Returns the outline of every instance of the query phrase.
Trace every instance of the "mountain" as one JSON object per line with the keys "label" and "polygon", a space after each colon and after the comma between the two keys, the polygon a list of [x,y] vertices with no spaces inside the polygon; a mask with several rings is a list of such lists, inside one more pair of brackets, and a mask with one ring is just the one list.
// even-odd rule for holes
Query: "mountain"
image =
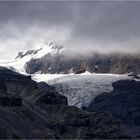
{"label": "mountain", "polygon": [[126,132],[130,134],[134,137],[137,136],[138,139],[140,136],[140,101],[140,81],[127,79],[120,80],[113,83],[113,91],[107,93],[107,92],[100,95],[96,96],[95,100],[85,109],[91,112],[106,112],[111,113],[111,114],[119,119],[124,130]]}
{"label": "mountain", "polygon": [[94,52],[87,55],[82,55],[74,54],[68,49],[54,42],[50,41],[51,42],[43,41],[37,45],[36,49],[32,50],[28,50],[24,52],[19,52],[17,56],[14,60],[7,62],[1,62],[0,60],[0,66],[4,66],[21,73],[26,74],[26,73],[31,74],[39,73],[44,74],[48,73],[55,74],[55,73],[60,74],[65,74],[74,73],[76,74],[83,73],[86,71],[100,73],[110,73],[119,74],[130,73],[132,72],[136,74],[140,74],[140,55],[138,54],[102,54],[96,53]]}
{"label": "mountain", "polygon": [[75,107],[67,105],[67,98],[57,93],[54,87],[50,86],[43,82],[37,83],[32,80],[30,76],[21,75],[6,68],[0,67],[0,138],[3,139],[100,139],[107,138],[105,139],[122,138],[130,138],[132,137],[123,133],[120,127],[120,122],[111,115],[112,114],[97,112],[92,113],[85,111],[83,111]]}
{"label": "mountain", "polygon": [[33,60],[34,59],[40,58],[48,54],[55,55],[62,53],[64,51],[63,46],[58,45],[54,42],[44,42],[46,41],[42,42],[42,44],[39,44],[38,48],[34,50],[29,50],[25,52],[19,52],[16,58],[16,59],[20,58],[18,59],[25,57],[29,55],[32,56]]}
{"label": "mountain", "polygon": [[51,56],[53,57],[58,55],[64,52],[66,50],[62,47],[64,46],[59,45],[54,42],[50,41],[51,42],[43,41],[41,43],[37,45],[36,49],[32,50],[28,50],[24,52],[19,52],[17,56],[16,55],[15,59],[8,61],[0,61],[0,66],[8,67],[8,68],[24,74],[26,74],[26,66],[27,62],[31,62],[29,61],[34,60],[42,58],[46,56],[47,55]]}

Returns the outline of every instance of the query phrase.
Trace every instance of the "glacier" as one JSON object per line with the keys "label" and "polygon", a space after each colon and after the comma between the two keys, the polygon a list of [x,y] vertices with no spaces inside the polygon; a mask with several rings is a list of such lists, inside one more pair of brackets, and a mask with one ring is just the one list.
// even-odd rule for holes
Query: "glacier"
{"label": "glacier", "polygon": [[87,73],[79,74],[34,74],[32,75],[32,79],[38,82],[45,82],[55,87],[59,94],[61,94],[67,97],[68,101],[68,104],[71,106],[75,106],[80,108],[85,107],[86,107],[94,100],[96,96],[103,93],[104,92],[109,92],[113,90],[112,83],[118,80],[122,79],[126,79],[130,78],[126,75],[108,74],[101,74],[91,73],[85,72]]}
{"label": "glacier", "polygon": [[[69,105],[79,107],[79,108],[86,107],[92,102],[93,102],[96,96],[103,93],[104,92],[111,92],[109,91],[113,90],[112,83],[118,80],[129,78],[128,74],[121,75],[113,74],[101,74],[85,72],[86,73],[80,74],[72,74],[74,73],[68,74],[38,74],[40,73],[33,74],[31,75],[33,80],[37,81],[38,82],[45,82],[55,87],[59,94],[61,94],[67,97]],[[11,69],[12,68],[17,72],[22,73],[20,74],[30,75],[25,72],[26,61],[27,62],[34,57],[37,57],[37,55],[27,55],[22,58],[13,60],[15,61],[6,62],[5,64],[5,62],[1,60],[0,62],[0,66],[6,67]]]}
{"label": "glacier", "polygon": [[[42,72],[37,71],[39,72],[36,73],[31,75],[33,80],[37,81],[38,82],[45,82],[55,87],[59,94],[66,96],[68,100],[68,104],[72,106],[76,106],[80,108],[88,106],[94,100],[96,96],[101,94],[104,92],[109,92],[113,90],[112,85],[112,83],[118,80],[129,78],[128,74],[119,75],[117,74],[103,74],[105,73],[100,74],[87,72],[80,74],[73,74],[75,73],[67,74],[38,74]],[[0,60],[0,66],[6,67],[20,73],[25,75],[29,75],[26,71],[26,63],[30,61],[31,59],[35,59],[40,58],[46,55],[46,54],[50,54],[55,56],[56,54],[60,54],[66,51],[61,45],[56,44],[56,43],[51,41],[47,42],[48,41],[43,41],[37,45],[35,50],[29,50],[24,52],[20,52],[18,56],[12,60]]]}

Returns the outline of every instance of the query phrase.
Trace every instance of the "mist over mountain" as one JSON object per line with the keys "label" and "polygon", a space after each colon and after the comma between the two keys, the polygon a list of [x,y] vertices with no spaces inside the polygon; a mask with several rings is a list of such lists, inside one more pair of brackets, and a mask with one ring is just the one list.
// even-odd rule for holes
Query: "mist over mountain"
{"label": "mist over mountain", "polygon": [[122,74],[131,73],[140,74],[140,54],[135,54],[113,53],[107,54],[94,52],[90,51],[87,56],[87,54],[78,53],[74,53],[66,47],[59,44],[57,42],[44,40],[39,44],[36,47],[36,49],[28,50],[23,52],[19,52],[17,56],[11,61],[12,60],[5,62],[0,62],[0,65],[3,66],[7,67],[21,73],[35,74],[36,73],[44,74],[48,73],[55,74],[67,74],[74,73],[78,74],[83,72],[88,71],[92,73],[105,73]]}
{"label": "mist over mountain", "polygon": [[26,72],[31,74],[38,73],[50,73],[55,74],[53,73],[64,74],[75,73],[77,74],[82,73],[86,71],[98,73],[107,73],[122,74],[131,73],[140,74],[140,54],[119,54],[115,53],[111,54],[105,54],[93,52],[90,52],[89,55],[76,54],[72,54],[65,49],[65,51],[62,51],[60,54],[59,51],[54,55],[53,55],[50,53],[47,54],[42,57],[38,58],[32,58],[30,61],[26,62],[25,68]]}

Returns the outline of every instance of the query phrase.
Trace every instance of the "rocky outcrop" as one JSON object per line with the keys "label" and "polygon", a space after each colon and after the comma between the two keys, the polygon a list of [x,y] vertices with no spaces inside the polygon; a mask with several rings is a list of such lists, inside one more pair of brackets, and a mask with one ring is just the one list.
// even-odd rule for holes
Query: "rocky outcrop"
{"label": "rocky outcrop", "polygon": [[[76,136],[72,137],[75,138],[92,139],[94,138],[95,139],[113,138],[118,137],[118,139],[120,135],[119,124],[117,121],[115,122],[113,117],[106,115],[108,114],[100,113],[95,113],[91,114],[85,113],[87,114],[80,112],[82,113],[72,113],[68,114],[65,118],[65,125],[63,126],[64,134],[65,130],[68,130],[68,133],[71,133]],[[109,126],[104,124],[108,124],[109,123],[113,123],[116,125]],[[117,131],[118,133],[115,134],[115,136],[113,131]],[[78,137],[78,132],[76,130],[77,128],[79,132],[79,136]],[[110,117],[109,118],[109,119],[106,118]]]}
{"label": "rocky outcrop", "polygon": [[43,104],[42,103],[47,104],[58,105],[62,105],[60,104],[65,105],[67,105],[67,98],[61,95],[54,93],[54,91],[52,92],[50,91],[46,93],[41,95],[37,101],[35,101],[39,104]]}
{"label": "rocky outcrop", "polygon": [[90,113],[86,111],[83,111],[75,107],[69,106],[67,105],[67,101],[66,97],[58,94],[55,89],[48,85],[44,83],[37,83],[31,80],[31,77],[24,76],[16,73],[4,68],[0,68],[0,79],[2,76],[4,84],[0,86],[0,138],[15,139],[75,139],[83,139],[90,138],[88,139],[111,138],[129,138],[121,131],[120,124],[112,115],[105,113],[97,113],[99,112]]}
{"label": "rocky outcrop", "polygon": [[25,52],[19,52],[17,56],[16,55],[16,60],[18,58],[22,58],[28,55],[32,55],[38,53],[38,51],[42,50],[40,49],[42,48],[35,50],[28,50],[28,51],[24,53]]}
{"label": "rocky outcrop", "polygon": [[26,96],[27,93],[28,95],[32,93],[32,89],[33,90],[37,88],[37,83],[35,81],[31,80],[31,76],[25,76],[18,73],[12,71],[8,69],[1,67],[0,68],[0,79],[1,87],[4,87],[0,89],[4,89],[4,90],[6,89],[8,93],[12,94],[11,95],[19,96],[23,97],[21,96]]}
{"label": "rocky outcrop", "polygon": [[139,96],[140,88],[140,81],[130,80],[119,80],[121,81],[114,82],[112,85],[114,88],[113,92],[117,93],[121,94],[120,93],[124,92],[129,95],[135,95],[136,92],[139,97],[140,95]]}
{"label": "rocky outcrop", "polygon": [[[93,112],[91,111],[111,113],[114,117],[118,118],[121,123],[122,124],[126,126],[129,131],[133,131],[135,130],[130,130],[135,126],[137,129],[138,130],[140,126],[140,81],[130,80],[122,80],[115,82],[112,84],[114,88],[114,89],[112,92],[108,93],[104,93],[96,97],[95,100],[91,103],[87,109],[88,111]],[[138,135],[137,133],[136,135]]]}
{"label": "rocky outcrop", "polygon": [[41,90],[44,89],[45,90],[54,91],[55,89],[55,88],[49,85],[48,85],[44,82],[41,82],[37,83],[37,88]]}

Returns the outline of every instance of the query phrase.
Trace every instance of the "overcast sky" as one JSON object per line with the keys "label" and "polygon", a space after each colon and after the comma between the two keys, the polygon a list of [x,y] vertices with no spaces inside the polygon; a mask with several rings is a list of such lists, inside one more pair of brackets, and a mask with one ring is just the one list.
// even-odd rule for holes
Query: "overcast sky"
{"label": "overcast sky", "polygon": [[16,55],[17,52],[27,49],[32,49],[40,40],[44,39],[54,41],[59,43],[77,52],[85,52],[91,49],[96,51],[105,52],[133,52],[140,52],[140,2],[133,2],[127,1],[121,2],[106,1],[102,2],[92,1],[87,2],[83,1],[79,2],[70,2],[63,1],[59,2],[53,1],[55,2],[20,2],[2,2],[1,0],[0,5],[0,58],[12,57]]}

